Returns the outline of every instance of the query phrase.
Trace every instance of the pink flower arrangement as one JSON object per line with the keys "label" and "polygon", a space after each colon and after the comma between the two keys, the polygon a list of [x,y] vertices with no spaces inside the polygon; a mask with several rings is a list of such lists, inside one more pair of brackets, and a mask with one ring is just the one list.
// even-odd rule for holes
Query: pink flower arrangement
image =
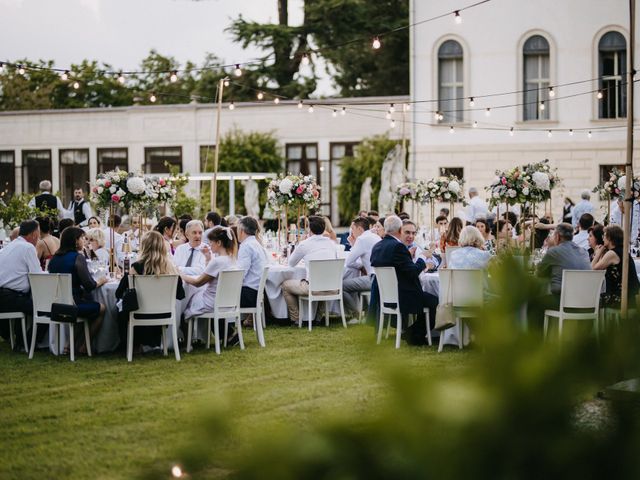
{"label": "pink flower arrangement", "polygon": [[120,199],[120,197],[118,195],[114,194],[111,197],[112,201],[116,202],[114,203],[119,203]]}

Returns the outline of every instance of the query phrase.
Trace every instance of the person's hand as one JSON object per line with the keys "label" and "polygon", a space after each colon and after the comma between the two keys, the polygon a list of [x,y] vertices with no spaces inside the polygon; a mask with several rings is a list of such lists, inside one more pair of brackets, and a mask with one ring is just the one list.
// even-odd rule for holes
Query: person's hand
{"label": "person's hand", "polygon": [[109,277],[105,276],[101,278],[95,283],[97,283],[97,287],[100,287],[108,282],[108,278]]}
{"label": "person's hand", "polygon": [[411,256],[411,258],[413,258],[415,257],[415,253],[417,249],[417,247],[415,246],[410,248],[409,247],[409,252]]}
{"label": "person's hand", "polygon": [[210,261],[211,257],[211,251],[209,245],[205,244],[203,244],[201,248],[201,251],[202,253],[205,257],[207,263]]}
{"label": "person's hand", "polygon": [[434,253],[430,250],[432,249],[425,249],[427,250],[423,250],[423,254],[425,258],[430,259],[428,258],[432,258],[433,254]]}
{"label": "person's hand", "polygon": [[353,246],[355,242],[355,239],[352,234],[350,234],[347,239],[350,245]]}

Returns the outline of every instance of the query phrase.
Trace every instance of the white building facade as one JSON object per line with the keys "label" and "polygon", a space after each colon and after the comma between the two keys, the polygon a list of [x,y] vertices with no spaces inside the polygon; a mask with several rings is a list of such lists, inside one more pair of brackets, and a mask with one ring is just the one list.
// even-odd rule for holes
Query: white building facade
{"label": "white building facade", "polygon": [[[624,0],[494,0],[460,13],[462,22],[456,22],[453,15],[411,28],[411,94],[414,101],[411,150],[409,172],[414,178],[427,179],[449,171],[463,175],[467,186],[482,189],[492,181],[496,169],[502,170],[548,158],[564,180],[564,189],[555,191],[553,197],[554,218],[558,219],[564,195],[578,200],[581,190],[595,187],[613,166],[624,165],[626,152],[626,57],[629,38],[628,2]],[[466,6],[458,0],[432,1],[411,0],[411,24]],[[636,97],[635,108],[640,106]]]}

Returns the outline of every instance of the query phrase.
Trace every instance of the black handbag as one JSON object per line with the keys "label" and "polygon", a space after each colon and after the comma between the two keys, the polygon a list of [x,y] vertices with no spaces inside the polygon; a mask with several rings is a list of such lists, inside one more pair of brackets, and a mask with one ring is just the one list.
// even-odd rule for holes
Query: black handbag
{"label": "black handbag", "polygon": [[122,298],[122,308],[123,312],[130,312],[135,311],[139,309],[139,305],[138,301],[137,292],[135,288],[135,275],[128,277],[131,278],[133,286],[126,289]]}
{"label": "black handbag", "polygon": [[53,322],[66,323],[73,323],[77,322],[79,308],[74,304],[70,304],[55,302],[60,299],[60,277],[58,276],[57,280],[56,293],[54,298],[54,302],[52,302],[51,307],[50,317]]}

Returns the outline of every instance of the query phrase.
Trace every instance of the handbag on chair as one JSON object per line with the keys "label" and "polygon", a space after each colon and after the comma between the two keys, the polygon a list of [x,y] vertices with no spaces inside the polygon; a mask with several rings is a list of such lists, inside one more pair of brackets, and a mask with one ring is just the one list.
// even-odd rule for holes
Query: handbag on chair
{"label": "handbag on chair", "polygon": [[139,305],[138,301],[137,292],[135,288],[135,275],[131,275],[132,283],[132,287],[126,289],[122,298],[122,310],[128,313],[139,309]]}
{"label": "handbag on chair", "polygon": [[456,318],[453,303],[451,283],[452,283],[453,271],[449,277],[449,284],[447,292],[447,297],[445,303],[437,305],[434,330],[443,331],[456,325]]}
{"label": "handbag on chair", "polygon": [[68,304],[55,302],[60,299],[60,276],[57,280],[56,294],[51,305],[50,317],[53,322],[66,323],[74,323],[77,321],[79,308],[74,304]]}

